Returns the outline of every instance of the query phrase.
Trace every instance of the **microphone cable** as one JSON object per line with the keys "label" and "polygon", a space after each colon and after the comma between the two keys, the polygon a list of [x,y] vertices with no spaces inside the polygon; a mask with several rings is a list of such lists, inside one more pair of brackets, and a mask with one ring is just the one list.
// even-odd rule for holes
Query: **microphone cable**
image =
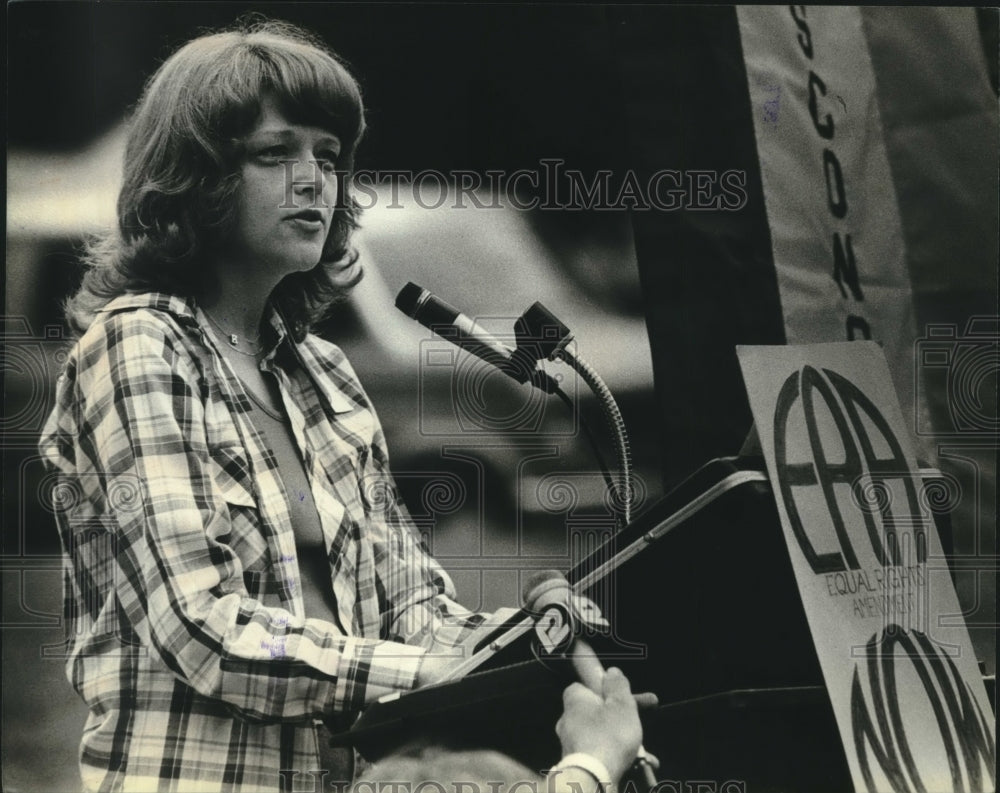
{"label": "microphone cable", "polygon": [[580,427],[596,461],[608,492],[612,495],[616,493],[616,487],[603,454],[595,437],[585,417],[574,405],[572,399],[558,386],[550,392],[558,397],[566,406],[571,413],[576,409],[578,416]]}

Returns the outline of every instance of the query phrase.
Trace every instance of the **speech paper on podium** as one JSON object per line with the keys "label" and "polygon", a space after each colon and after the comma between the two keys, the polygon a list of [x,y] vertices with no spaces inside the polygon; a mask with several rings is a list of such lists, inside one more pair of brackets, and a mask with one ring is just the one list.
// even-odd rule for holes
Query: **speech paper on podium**
{"label": "speech paper on podium", "polygon": [[882,348],[873,341],[791,346],[740,346],[737,352],[797,582],[855,786],[858,791],[995,790],[995,721],[934,523],[934,511],[952,508],[946,482],[921,479]]}

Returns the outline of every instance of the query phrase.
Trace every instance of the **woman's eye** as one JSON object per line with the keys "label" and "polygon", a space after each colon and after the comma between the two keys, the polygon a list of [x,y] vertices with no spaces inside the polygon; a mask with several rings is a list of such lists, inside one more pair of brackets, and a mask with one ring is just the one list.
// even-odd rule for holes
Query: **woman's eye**
{"label": "woman's eye", "polygon": [[258,158],[269,161],[276,161],[285,157],[286,153],[285,147],[281,146],[271,146],[257,150],[256,154]]}
{"label": "woman's eye", "polygon": [[324,170],[333,170],[336,166],[339,153],[330,151],[332,152],[321,152],[317,154],[316,161]]}

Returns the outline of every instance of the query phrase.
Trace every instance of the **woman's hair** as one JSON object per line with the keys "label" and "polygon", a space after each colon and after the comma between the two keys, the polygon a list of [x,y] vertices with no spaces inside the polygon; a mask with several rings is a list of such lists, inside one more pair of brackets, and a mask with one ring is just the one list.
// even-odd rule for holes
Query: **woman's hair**
{"label": "woman's hair", "polygon": [[276,288],[271,299],[298,338],[362,276],[350,241],[361,211],[349,191],[355,151],[365,129],[359,85],[334,54],[306,32],[287,23],[268,21],[199,37],[187,43],[166,60],[147,83],[132,119],[125,152],[123,182],[117,205],[117,227],[90,243],[84,257],[88,267],[80,290],[66,304],[67,320],[74,333],[84,332],[101,306],[127,292],[160,291],[192,297],[203,291],[213,253],[223,245],[234,224],[244,139],[258,120],[264,95],[272,96],[291,122],[317,126],[335,133],[341,142],[336,210],[319,265],[308,271],[289,275]]}

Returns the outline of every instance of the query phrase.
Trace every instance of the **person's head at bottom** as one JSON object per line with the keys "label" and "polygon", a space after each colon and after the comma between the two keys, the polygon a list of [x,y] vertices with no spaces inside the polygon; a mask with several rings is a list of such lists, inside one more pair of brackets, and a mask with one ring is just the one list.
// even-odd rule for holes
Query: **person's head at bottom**
{"label": "person's head at bottom", "polygon": [[563,694],[563,713],[554,728],[560,740],[562,761],[554,766],[544,778],[516,760],[499,752],[485,749],[453,750],[434,745],[413,744],[369,767],[354,786],[353,793],[599,793],[619,784],[635,758],[643,738],[637,704],[626,676],[617,668],[603,670],[595,658],[579,662],[591,666],[592,685],[600,685],[600,694],[578,682],[568,685]]}
{"label": "person's head at bottom", "polygon": [[439,746],[415,745],[386,757],[369,767],[353,787],[353,793],[542,793],[545,789],[544,777],[501,752],[485,749],[451,749]]}

